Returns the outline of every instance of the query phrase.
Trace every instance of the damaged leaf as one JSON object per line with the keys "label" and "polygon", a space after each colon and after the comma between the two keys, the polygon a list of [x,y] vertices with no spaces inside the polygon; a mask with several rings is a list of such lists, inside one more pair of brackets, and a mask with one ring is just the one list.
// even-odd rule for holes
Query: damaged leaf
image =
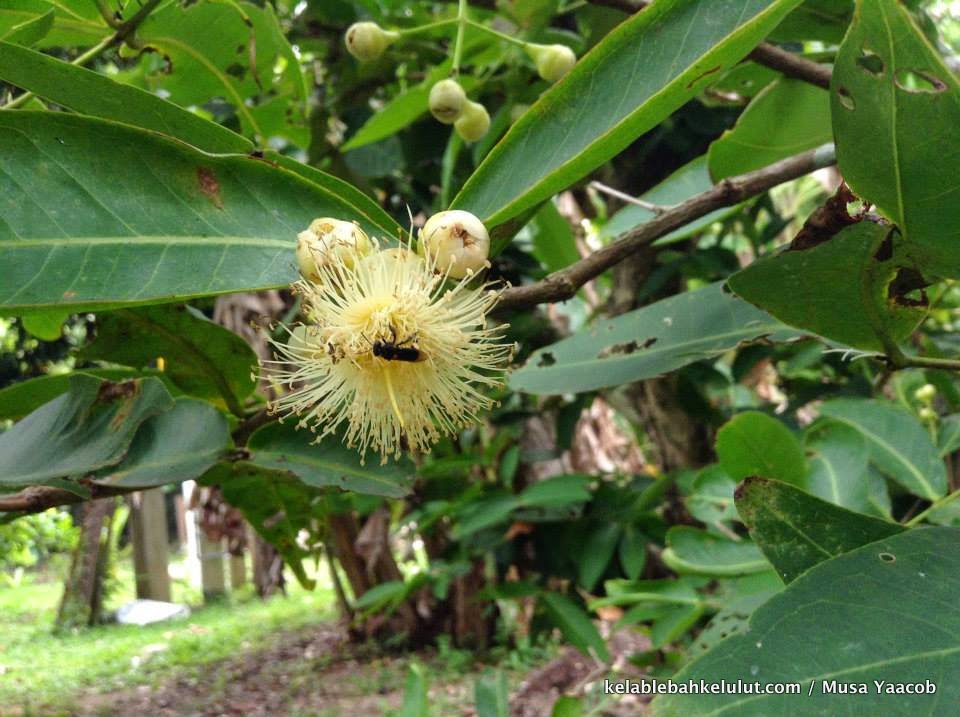
{"label": "damaged leaf", "polygon": [[699,360],[716,356],[742,343],[764,338],[785,341],[797,334],[772,317],[724,291],[720,283],[669,298],[606,321],[600,321],[557,343],[534,352],[526,364],[511,375],[510,386],[515,390],[539,394],[553,394],[589,391],[653,377],[676,369]]}
{"label": "damaged leaf", "polygon": [[891,226],[869,221],[862,221],[842,230],[832,238],[807,249],[791,249],[760,259],[731,277],[727,283],[735,293],[787,323],[855,348],[871,351],[882,351],[881,335],[898,342],[908,336],[926,314],[926,300],[922,293],[914,294],[920,288],[916,273],[911,271],[901,254],[902,241]]}

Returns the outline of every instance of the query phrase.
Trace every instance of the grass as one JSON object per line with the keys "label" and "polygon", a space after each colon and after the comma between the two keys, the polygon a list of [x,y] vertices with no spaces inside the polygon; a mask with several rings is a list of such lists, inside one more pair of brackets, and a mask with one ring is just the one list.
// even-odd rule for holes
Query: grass
{"label": "grass", "polygon": [[[194,608],[190,618],[142,627],[111,624],[55,636],[51,631],[62,586],[59,580],[33,580],[29,577],[16,587],[0,587],[0,705],[27,708],[69,703],[70,695],[85,690],[104,691],[163,680],[239,653],[270,646],[279,635],[333,618],[333,590],[322,585],[310,593],[295,584],[288,582],[288,594],[261,601],[248,589],[238,591],[221,602]],[[132,598],[133,580],[127,559],[118,564],[118,574],[107,605],[110,610]],[[174,581],[174,599],[195,603],[198,594],[182,580]]]}

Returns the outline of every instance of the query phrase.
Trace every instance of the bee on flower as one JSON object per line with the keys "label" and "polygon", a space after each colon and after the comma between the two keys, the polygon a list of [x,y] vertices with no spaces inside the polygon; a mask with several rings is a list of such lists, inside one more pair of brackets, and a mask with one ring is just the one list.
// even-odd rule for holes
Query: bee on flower
{"label": "bee on flower", "polygon": [[[465,264],[464,254],[444,246],[442,233],[421,242],[420,255],[407,244],[382,250],[357,225],[326,219],[316,221],[299,237],[298,260],[303,277],[294,286],[302,298],[305,323],[288,329],[289,340],[272,342],[279,360],[267,362],[267,374],[286,390],[271,405],[273,412],[298,416],[298,426],[317,432],[317,441],[343,427],[347,445],[358,449],[362,456],[369,450],[379,453],[384,464],[391,455],[399,459],[403,447],[426,453],[441,438],[477,421],[481,413],[494,406],[488,390],[500,386],[513,349],[503,341],[504,326],[489,328],[487,318],[500,293],[488,283],[473,281],[477,271]],[[468,231],[484,235],[469,244],[489,247],[489,239],[480,221],[473,216]],[[462,244],[465,228],[454,221],[452,240]],[[476,267],[486,264],[486,254]]]}

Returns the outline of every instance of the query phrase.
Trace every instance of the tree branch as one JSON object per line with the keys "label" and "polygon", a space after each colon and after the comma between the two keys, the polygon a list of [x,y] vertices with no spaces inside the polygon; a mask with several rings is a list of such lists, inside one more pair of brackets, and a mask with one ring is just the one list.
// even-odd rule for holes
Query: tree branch
{"label": "tree branch", "polygon": [[833,145],[825,145],[749,173],[725,179],[710,189],[666,210],[640,225],[622,234],[612,243],[594,252],[583,259],[532,284],[507,288],[503,291],[497,305],[497,309],[514,309],[548,302],[563,301],[573,297],[581,286],[646,245],[685,225],[718,209],[737,204],[779,185],[836,163]]}
{"label": "tree branch", "polygon": [[[748,56],[751,60],[790,77],[808,82],[828,90],[832,72],[829,67],[808,60],[764,41],[758,45]],[[649,5],[648,0],[586,0],[592,4],[612,8],[630,14],[636,13]]]}

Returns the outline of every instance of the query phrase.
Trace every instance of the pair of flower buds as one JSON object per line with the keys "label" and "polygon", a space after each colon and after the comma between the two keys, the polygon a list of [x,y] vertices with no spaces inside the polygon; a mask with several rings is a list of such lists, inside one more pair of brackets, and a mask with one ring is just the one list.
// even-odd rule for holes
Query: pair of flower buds
{"label": "pair of flower buds", "polygon": [[[489,266],[490,238],[485,226],[474,214],[461,210],[449,210],[434,215],[425,223],[418,236],[417,251],[421,256],[429,256],[435,270],[454,279],[460,279],[475,274]],[[336,261],[350,269],[355,261],[369,255],[377,250],[376,243],[355,223],[329,218],[321,218],[313,221],[308,229],[298,235],[296,255],[301,275],[310,282],[320,282],[320,266]]]}

